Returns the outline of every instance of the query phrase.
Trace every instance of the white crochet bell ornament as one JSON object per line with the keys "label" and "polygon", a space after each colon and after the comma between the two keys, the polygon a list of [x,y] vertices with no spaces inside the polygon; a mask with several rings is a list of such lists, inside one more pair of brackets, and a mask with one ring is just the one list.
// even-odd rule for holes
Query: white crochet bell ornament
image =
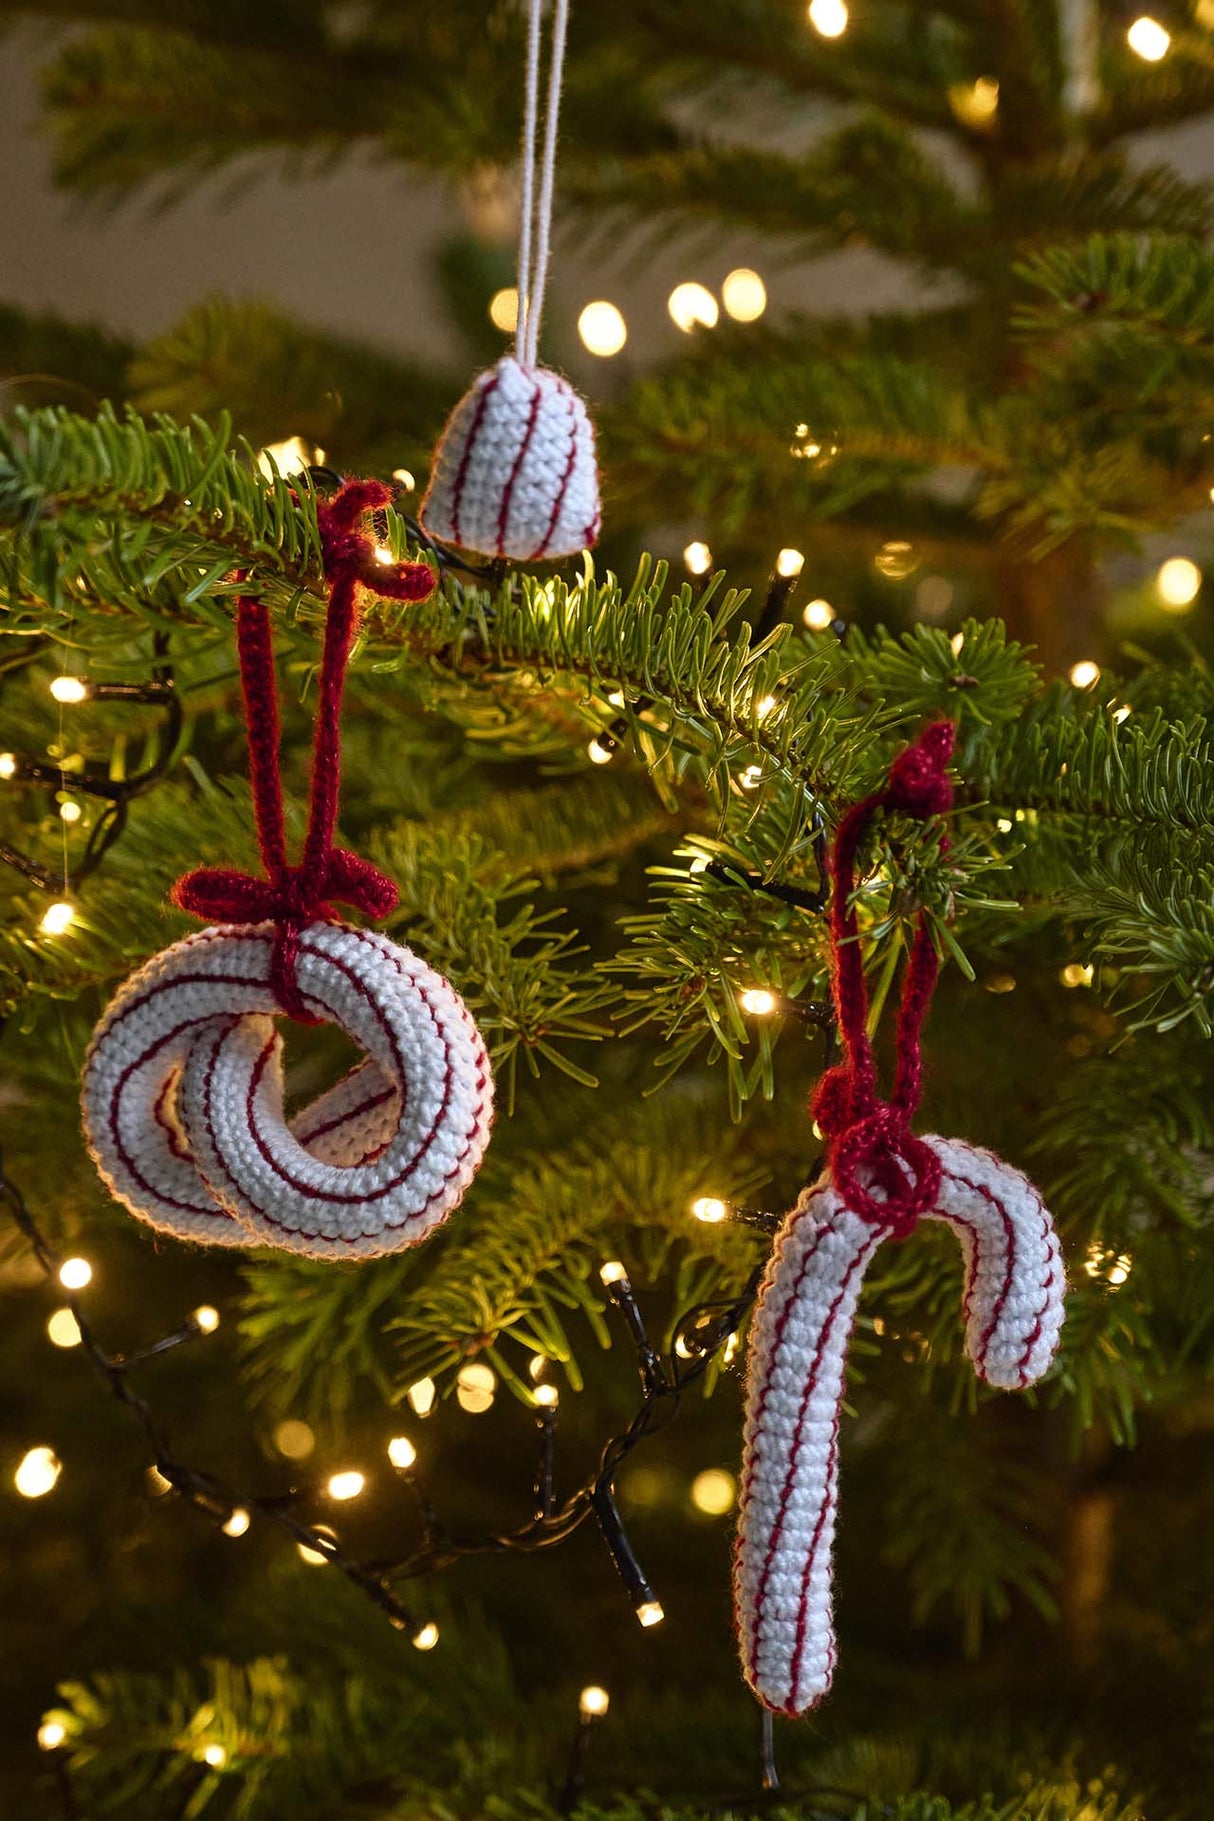
{"label": "white crochet bell ornament", "polygon": [[572,556],[596,542],[601,520],[594,430],[584,403],[567,380],[538,363],[538,341],[549,262],[555,150],[569,0],[556,0],[542,160],[536,197],[536,137],[542,0],[530,0],[522,174],[516,350],[479,376],[451,414],[436,450],[420,516],[426,532],[440,540],[485,556],[529,562]]}

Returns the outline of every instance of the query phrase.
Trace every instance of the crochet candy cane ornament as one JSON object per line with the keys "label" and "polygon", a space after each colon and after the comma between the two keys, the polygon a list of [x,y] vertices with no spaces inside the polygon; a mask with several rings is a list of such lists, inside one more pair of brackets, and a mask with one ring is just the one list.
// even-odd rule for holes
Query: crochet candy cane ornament
{"label": "crochet candy cane ornament", "polygon": [[898,1021],[896,1081],[889,1101],[878,1099],[875,1061],[867,1034],[867,1000],[853,899],[857,845],[874,812],[885,807],[923,818],[944,814],[952,800],[945,769],[953,748],[953,725],[938,722],[894,762],[886,788],[853,808],[840,824],[834,849],[831,924],[834,996],[846,1062],[824,1075],[813,1109],[828,1142],[827,1169],[818,1183],[804,1190],[777,1237],[755,1315],[749,1354],[744,1458],[734,1578],[735,1611],[745,1677],[764,1706],[794,1716],[817,1704],[830,1686],[836,1656],[831,1607],[831,1557],[837,1498],[838,1444],[846,1351],[865,1268],[884,1239],[906,1239],[922,1216],[943,1222],[956,1231],[965,1260],[965,1347],[978,1377],[1001,1389],[1023,1388],[1046,1372],[1063,1320],[1064,1274],[1053,1223],[1032,1183],[989,1152],[959,1141],[913,1135],[909,1128],[921,1088],[920,1034],[937,975],[937,958],[921,915],[912,944]]}
{"label": "crochet candy cane ornament", "polygon": [[595,542],[601,524],[594,432],[583,401],[564,378],[537,364],[538,340],[549,264],[556,143],[569,0],[555,0],[542,162],[536,194],[536,149],[542,0],[529,0],[518,283],[516,350],[479,377],[454,410],[440,438],[420,516],[425,529],[436,538],[487,556],[530,561],[573,555]]}
{"label": "crochet candy cane ornament", "polygon": [[[360,583],[389,598],[416,602],[432,592],[434,576],[422,565],[383,566],[357,524],[365,511],[388,503],[390,490],[376,482],[352,482],[316,511],[330,593],[320,680],[308,831],[300,865],[287,864],[278,753],[278,716],[270,625],[265,604],[248,596],[237,599],[237,633],[263,880],[228,869],[199,869],[178,880],[172,896],[179,907],[219,923],[156,955],[120,989],[96,1029],[86,1063],[81,1097],[86,1138],[103,1179],[132,1213],[165,1232],[215,1245],[271,1245],[325,1259],[376,1255],[415,1243],[457,1204],[480,1163],[492,1123],[492,1081],[483,1042],[466,1008],[448,983],[411,952],[379,934],[332,921],[330,902],[347,903],[376,919],[396,905],[396,886],[368,862],[333,845],[340,780],[340,710]],[[365,1050],[365,1061],[293,1119],[283,1117],[282,1045],[275,1018],[283,1012],[305,1023],[335,1022]]]}

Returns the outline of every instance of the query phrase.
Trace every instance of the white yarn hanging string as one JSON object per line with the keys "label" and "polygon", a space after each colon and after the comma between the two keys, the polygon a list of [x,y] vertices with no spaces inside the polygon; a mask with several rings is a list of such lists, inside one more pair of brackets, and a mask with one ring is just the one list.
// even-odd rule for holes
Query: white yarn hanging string
{"label": "white yarn hanging string", "polygon": [[530,369],[537,364],[539,334],[549,267],[557,137],[569,6],[569,0],[555,0],[542,149],[537,194],[536,159],[541,32],[544,0],[528,0],[529,9],[522,154],[516,357],[521,365]]}

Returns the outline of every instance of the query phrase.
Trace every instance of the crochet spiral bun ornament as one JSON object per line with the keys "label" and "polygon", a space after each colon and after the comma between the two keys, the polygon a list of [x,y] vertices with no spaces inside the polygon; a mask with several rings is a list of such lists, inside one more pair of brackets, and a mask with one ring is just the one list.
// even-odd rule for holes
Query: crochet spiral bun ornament
{"label": "crochet spiral bun ornament", "polygon": [[595,542],[601,526],[594,431],[584,403],[566,379],[538,365],[538,342],[549,264],[557,130],[569,0],[555,0],[542,160],[537,171],[536,150],[542,0],[529,0],[518,279],[518,309],[515,350],[478,378],[454,410],[440,438],[420,516],[426,531],[440,540],[491,557],[530,561],[574,555]]}
{"label": "crochet spiral bun ornament", "polygon": [[[340,777],[339,711],[362,582],[389,598],[420,601],[433,589],[433,575],[422,565],[381,566],[357,521],[391,496],[378,482],[352,482],[317,512],[330,594],[320,681],[309,823],[301,864],[287,865],[278,756],[278,716],[269,619],[262,602],[238,598],[237,632],[249,738],[250,769],[264,880],[226,869],[201,869],[176,882],[175,902],[216,924],[156,955],[119,990],[93,1035],[82,1082],[85,1137],[104,1181],[131,1212],[162,1231],[210,1245],[272,1245],[322,1259],[372,1256],[414,1244],[459,1203],[484,1154],[492,1122],[492,1078],[482,1037],[457,993],[415,954],[378,933],[333,920],[329,905],[339,900],[376,919],[394,908],[397,888],[368,862],[333,845]],[[289,1119],[284,1113],[282,1045],[277,1019],[283,1012],[301,1022],[338,1025],[367,1058],[332,1088]]]}
{"label": "crochet spiral bun ornament", "polygon": [[827,1139],[827,1167],[820,1181],[805,1190],[777,1236],[754,1317],[748,1362],[744,1457],[734,1577],[735,1612],[745,1678],[765,1707],[793,1716],[814,1707],[831,1687],[836,1651],[832,1617],[831,1556],[837,1504],[838,1448],[846,1352],[865,1270],[883,1240],[907,1238],[921,1217],[940,1221],[957,1232],[965,1264],[965,1349],[978,1377],[1000,1389],[1023,1388],[1048,1368],[1062,1327],[1065,1278],[1054,1225],[1032,1183],[989,1152],[957,1140],[914,1136],[909,1129],[921,1088],[920,1032],[936,980],[937,957],[921,916],[911,948],[898,1023],[896,1081],[889,1101],[877,1098],[875,1061],[867,1035],[867,1000],[853,898],[857,845],[874,812],[885,807],[923,818],[944,813],[952,800],[945,770],[954,743],[951,723],[936,723],[893,764],[887,788],[852,808],[838,829],[832,865],[833,989],[846,1062],[822,1078],[813,1111]]}

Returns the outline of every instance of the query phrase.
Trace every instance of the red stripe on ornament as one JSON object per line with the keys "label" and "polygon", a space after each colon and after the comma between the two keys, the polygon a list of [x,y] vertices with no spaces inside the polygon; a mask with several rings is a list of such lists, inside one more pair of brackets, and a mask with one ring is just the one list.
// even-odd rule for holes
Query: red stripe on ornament
{"label": "red stripe on ornament", "polygon": [[474,451],[475,442],[480,430],[490,397],[496,390],[500,382],[500,371],[495,371],[482,389],[478,399],[462,454],[453,488],[451,517],[453,542],[461,544],[460,525],[460,512],[470,464]]}
{"label": "red stripe on ornament", "polygon": [[577,403],[571,389],[564,380],[558,380],[558,390],[569,398],[568,412],[571,422],[570,445],[565,467],[559,483],[556,497],[544,536],[539,545],[528,560],[533,562],[541,559],[550,545],[566,498],[578,451],[577,428]]}
{"label": "red stripe on ornament", "polygon": [[534,383],[534,390],[527,424],[503,491],[497,522],[497,556],[505,555],[506,531],[513,491],[532,440],[544,391],[542,379],[537,378]]}

